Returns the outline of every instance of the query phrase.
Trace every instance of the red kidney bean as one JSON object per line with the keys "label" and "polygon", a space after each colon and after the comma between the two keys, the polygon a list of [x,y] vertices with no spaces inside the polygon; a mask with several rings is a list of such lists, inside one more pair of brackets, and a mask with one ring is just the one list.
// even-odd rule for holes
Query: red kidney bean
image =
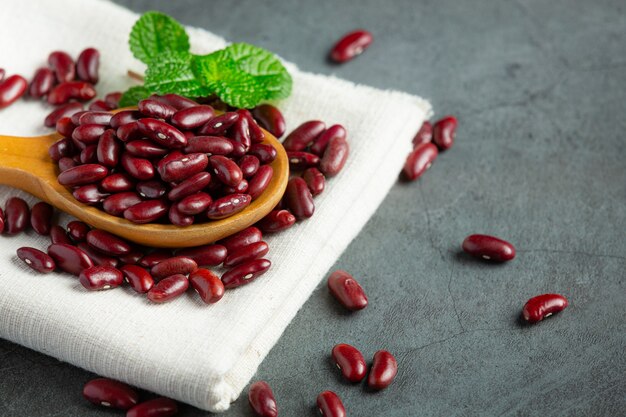
{"label": "red kidney bean", "polygon": [[65,229],[60,226],[56,225],[53,225],[50,230],[50,233],[51,243],[61,243],[65,244],[72,245],[72,243],[65,230]]}
{"label": "red kidney bean", "polygon": [[187,139],[184,134],[174,127],[160,120],[152,118],[143,118],[136,122],[139,129],[143,134],[160,145],[170,148],[184,148],[187,143]]}
{"label": "red kidney bean", "polygon": [[229,289],[248,284],[266,272],[271,267],[271,262],[267,259],[255,259],[239,265],[229,270],[221,276],[222,281],[226,289]]}
{"label": "red kidney bean", "polygon": [[169,119],[176,113],[177,109],[174,107],[165,103],[152,99],[148,98],[143,100],[138,103],[138,108],[141,113],[146,116],[157,119]]}
{"label": "red kidney bean", "polygon": [[88,110],[83,110],[72,114],[71,119],[73,124],[77,126],[80,124],[80,120],[81,116],[89,112]]}
{"label": "red kidney bean", "polygon": [[346,308],[352,311],[360,310],[364,308],[368,305],[368,299],[363,289],[357,281],[348,273],[342,270],[335,271],[329,276],[327,284],[332,295]]}
{"label": "red kidney bean", "polygon": [[17,234],[25,230],[29,226],[30,218],[30,213],[28,205],[24,200],[18,197],[11,197],[6,202],[4,216],[5,214],[6,232],[11,235]]}
{"label": "red kidney bean", "polygon": [[286,124],[283,116],[279,109],[269,104],[263,104],[258,106],[251,111],[252,115],[259,124],[262,127],[268,131],[277,138],[280,138],[285,132],[286,128]]}
{"label": "red kidney bean", "polygon": [[198,265],[193,259],[183,256],[175,256],[161,261],[152,267],[151,272],[154,279],[158,280],[174,274],[180,274],[187,275],[198,269]]}
{"label": "red kidney bean", "polygon": [[103,100],[96,100],[89,104],[88,109],[90,111],[96,111],[101,112],[108,111],[112,110],[116,108],[115,106],[111,106]]}
{"label": "red kidney bean", "polygon": [[142,116],[138,111],[134,110],[124,110],[114,114],[111,119],[110,124],[112,128],[117,129],[122,126],[128,124],[135,122]]}
{"label": "red kidney bean", "polygon": [[195,174],[177,185],[170,190],[168,194],[168,198],[172,201],[176,201],[181,199],[187,196],[195,193],[203,189],[210,183],[211,177],[210,173],[206,172],[200,172]]}
{"label": "red kidney bean", "polygon": [[144,256],[138,261],[138,265],[147,268],[151,268],[162,261],[168,259],[172,257],[171,251],[163,249],[159,249],[152,252]]}
{"label": "red kidney bean", "polygon": [[203,192],[199,192],[184,198],[178,202],[176,206],[180,212],[186,215],[195,215],[200,213],[204,211],[209,207],[212,202],[212,197],[208,194]]}
{"label": "red kidney bean", "polygon": [[143,136],[142,132],[139,129],[137,122],[130,122],[132,123],[125,124],[117,128],[116,133],[117,137],[123,142],[126,142],[142,138]]}
{"label": "red kidney bean", "polygon": [[321,157],[324,153],[331,139],[338,137],[346,139],[347,133],[345,129],[342,125],[337,124],[332,126],[327,129],[317,137],[313,143],[310,148],[310,152],[317,155]]}
{"label": "red kidney bean", "polygon": [[207,211],[207,218],[215,220],[225,218],[233,215],[245,209],[251,203],[251,197],[247,194],[231,194],[220,198],[212,202]]}
{"label": "red kidney bean", "polygon": [[94,265],[99,266],[107,266],[115,268],[119,265],[119,261],[117,258],[106,255],[99,252],[93,248],[86,242],[79,242],[76,246],[88,255],[88,256],[92,261]]}
{"label": "red kidney bean", "polygon": [[183,181],[196,174],[203,171],[208,166],[209,160],[206,154],[200,153],[191,153],[193,154],[180,155],[182,156],[170,160],[163,164],[159,163],[157,167],[159,174],[164,181],[169,182],[178,182]]}
{"label": "red kidney bean", "polygon": [[61,118],[66,117],[70,117],[74,114],[78,112],[83,110],[83,104],[75,102],[71,102],[61,106],[57,108],[51,112],[47,115],[44,121],[44,125],[47,127],[55,127],[57,123]]}
{"label": "red kidney bean", "polygon": [[232,153],[234,148],[232,142],[225,138],[217,136],[196,136],[189,139],[187,145],[184,149],[186,153],[195,153],[199,152],[209,154],[208,156],[215,155],[228,155]]}
{"label": "red kidney bean", "polygon": [[311,153],[299,151],[300,152],[291,152],[290,150],[287,154],[289,161],[290,168],[297,171],[301,170],[318,165],[321,159],[316,155]]}
{"label": "red kidney bean", "polygon": [[154,283],[154,279],[147,270],[139,266],[135,265],[125,265],[120,268],[120,271],[124,274],[125,279],[134,290],[139,293],[146,293],[153,287]]}
{"label": "red kidney bean", "polygon": [[248,149],[248,154],[251,155],[256,156],[259,160],[261,164],[268,164],[272,162],[276,158],[277,154],[276,150],[273,146],[265,144],[254,144]]}
{"label": "red kidney bean", "polygon": [[99,125],[108,126],[113,116],[111,112],[105,111],[91,111],[91,110],[83,113],[79,116],[78,121],[79,125],[91,124],[95,124]]}
{"label": "red kidney bean", "polygon": [[320,413],[324,417],[345,417],[346,413],[345,408],[341,400],[335,392],[331,391],[324,391],[318,395],[316,403]]}
{"label": "red kidney bean", "polygon": [[315,211],[315,207],[312,196],[305,181],[299,177],[294,177],[289,180],[286,190],[284,198],[286,205],[292,213],[297,219],[303,219],[311,217]]}
{"label": "red kidney bean", "polygon": [[397,362],[394,356],[389,352],[385,350],[380,350],[375,353],[372,365],[367,379],[367,383],[370,388],[377,390],[381,390],[389,386],[393,381],[397,374],[398,368]]}
{"label": "red kidney bean", "polygon": [[242,114],[241,110],[236,111],[240,116],[233,126],[230,131],[230,136],[234,141],[239,143],[243,145],[245,151],[248,150],[252,142],[251,138],[249,125],[250,125],[249,119]]}
{"label": "red kidney bean", "polygon": [[176,256],[183,256],[194,260],[198,266],[216,266],[222,264],[227,255],[227,251],[226,247],[220,244],[212,244],[210,245],[206,245],[190,248],[182,249],[176,252]]}
{"label": "red kidney bean", "polygon": [[114,256],[120,256],[129,253],[132,249],[130,244],[124,240],[110,233],[103,230],[93,229],[86,234],[86,240],[89,245],[103,253]]}
{"label": "red kidney bean", "polygon": [[157,283],[148,291],[147,296],[150,301],[160,303],[169,301],[183,294],[187,289],[189,285],[189,282],[186,276],[181,274],[177,274],[168,276]]}
{"label": "red kidney bean", "polygon": [[90,100],[96,96],[96,92],[92,85],[89,83],[81,81],[72,81],[70,82],[64,82],[55,86],[50,92],[47,99],[49,104],[55,105],[64,104],[73,99],[80,101],[86,101]]}
{"label": "red kidney bean", "polygon": [[[71,138],[72,133],[76,126],[72,122],[70,117],[61,117],[57,122],[55,127],[57,132],[63,136],[67,138]],[[73,141],[70,141],[73,147]]]}
{"label": "red kidney bean", "polygon": [[85,399],[94,404],[118,409],[127,410],[134,406],[138,403],[139,397],[136,391],[132,388],[124,383],[106,378],[98,378],[90,381],[83,387],[83,395]]}
{"label": "red kidney bean", "polygon": [[23,95],[27,88],[28,84],[25,78],[19,75],[12,75],[0,83],[0,108],[7,107],[18,99]]}
{"label": "red kidney bean", "polygon": [[48,68],[39,68],[36,72],[30,84],[29,89],[29,96],[36,98],[40,98],[49,93],[55,83],[55,76],[53,72]]}
{"label": "red kidney bean", "polygon": [[68,138],[63,138],[50,146],[48,150],[49,155],[53,161],[58,162],[61,158],[71,156],[73,152],[73,143]]}
{"label": "red kidney bean", "polygon": [[48,253],[54,260],[57,266],[62,270],[71,274],[78,276],[83,270],[94,266],[92,261],[86,253],[77,247],[68,244],[60,243],[54,243],[48,247]]}
{"label": "red kidney bean", "polygon": [[142,257],[144,256],[144,252],[140,249],[136,249],[124,255],[122,255],[118,257],[119,261],[125,264],[137,264]]}
{"label": "red kidney bean", "polygon": [[237,164],[233,161],[221,155],[214,155],[209,158],[212,170],[220,181],[228,186],[236,187],[243,178],[243,173]]}
{"label": "red kidney bean", "polygon": [[169,205],[163,200],[151,200],[142,202],[128,208],[124,212],[124,218],[135,223],[141,224],[150,223],[164,216],[169,211]]}
{"label": "red kidney bean", "polygon": [[104,211],[111,215],[118,216],[122,216],[125,211],[126,210],[142,202],[142,199],[134,192],[121,192],[110,196],[103,200],[103,207]]}
{"label": "red kidney bean", "polygon": [[126,417],[170,417],[176,415],[178,412],[177,404],[173,400],[162,397],[160,398],[152,399],[139,404],[127,411]]}
{"label": "red kidney bean", "polygon": [[35,270],[42,273],[48,273],[54,271],[56,265],[53,259],[47,254],[37,249],[30,247],[22,247],[17,249],[17,256],[23,261],[30,267]]}
{"label": "red kidney bean", "polygon": [[515,255],[515,249],[513,245],[508,242],[493,236],[477,234],[474,234],[466,237],[462,244],[462,249],[467,253],[472,256],[496,262],[504,262],[514,259]]}
{"label": "red kidney bean", "polygon": [[348,33],[341,38],[334,46],[331,50],[330,54],[330,58],[337,63],[342,63],[350,60],[361,54],[373,41],[373,37],[371,33],[363,29],[359,29]]}
{"label": "red kidney bean", "polygon": [[111,174],[104,178],[100,183],[100,187],[103,191],[111,193],[121,192],[126,191],[132,190],[135,186],[134,182],[131,180],[127,174],[119,173],[114,173],[116,174]]}
{"label": "red kidney bean", "polygon": [[[0,234],[3,233],[5,226],[5,219],[4,214],[2,209],[0,207]],[[0,71],[0,75],[2,75],[1,73]],[[1,68],[0,70],[2,70]]]}
{"label": "red kidney bean", "polygon": [[224,261],[223,265],[228,268],[233,267],[252,260],[264,257],[269,251],[269,247],[267,243],[263,241],[259,242],[256,242],[246,246],[234,252],[228,254],[228,255]]}
{"label": "red kidney bean", "polygon": [[367,372],[366,362],[361,352],[353,346],[346,344],[337,344],[332,350],[332,357],[336,365],[344,377],[349,381],[354,383],[362,381],[365,377]]}
{"label": "red kidney bean", "polygon": [[251,226],[233,235],[219,241],[217,243],[224,246],[228,252],[234,252],[250,244],[258,242],[262,240],[262,233],[260,229],[253,226]]}
{"label": "red kidney bean", "polygon": [[427,120],[423,122],[423,123],[416,135],[414,137],[412,142],[414,148],[424,143],[429,143],[432,141],[433,133],[433,128],[431,123]]}
{"label": "red kidney bean", "polygon": [[203,135],[220,135],[227,131],[230,127],[234,125],[239,118],[239,114],[232,112],[228,112],[221,115],[216,116],[211,119],[198,130],[198,134]]}
{"label": "red kidney bean", "polygon": [[563,311],[568,305],[568,301],[564,296],[557,294],[545,294],[536,296],[528,300],[524,306],[522,312],[523,318],[530,323],[536,323],[556,313]]}
{"label": "red kidney bean", "polygon": [[198,103],[192,100],[177,94],[171,94],[160,95],[162,96],[157,95],[153,95],[148,98],[157,100],[174,107],[178,110],[185,109],[183,108],[193,107],[198,105]]}
{"label": "red kidney bean", "polygon": [[85,164],[96,163],[97,161],[97,145],[89,145],[84,148],[81,152],[79,156],[79,160],[81,164]]}
{"label": "red kidney bean", "polygon": [[147,181],[143,181],[136,184],[136,190],[140,196],[144,198],[153,199],[161,197],[166,194],[167,188],[166,184],[159,180],[151,180]]}
{"label": "red kidney bean", "polygon": [[121,146],[116,137],[114,129],[107,129],[101,136],[97,145],[97,153],[96,153],[98,162],[105,166],[112,168],[117,166],[120,158]]}
{"label": "red kidney bean", "polygon": [[167,154],[168,150],[162,147],[155,145],[152,141],[145,139],[137,140],[130,141],[125,144],[125,148],[127,152],[137,157],[146,158],[151,158],[163,156]]}
{"label": "red kidney bean", "polygon": [[108,266],[93,266],[82,271],[79,276],[80,283],[88,290],[106,290],[120,286],[123,282],[123,274],[116,268]]}
{"label": "red kidney bean", "polygon": [[189,215],[185,214],[179,210],[176,204],[169,207],[168,218],[171,223],[178,226],[188,226],[194,223],[195,219],[194,215]]}
{"label": "red kidney bean", "polygon": [[106,193],[102,193],[99,189],[97,185],[93,184],[88,184],[74,189],[72,193],[75,199],[80,202],[84,204],[91,205],[95,205],[100,203],[110,195]]}
{"label": "red kidney bean", "polygon": [[254,175],[258,170],[260,166],[260,162],[258,158],[252,155],[245,155],[239,159],[238,164],[242,172],[244,178],[248,178]]}
{"label": "red kidney bean", "polygon": [[457,125],[457,119],[453,116],[446,116],[435,123],[433,130],[433,142],[438,146],[441,151],[446,150],[453,146],[454,142]]}
{"label": "red kidney bean", "polygon": [[54,212],[52,207],[50,204],[43,202],[37,202],[32,208],[30,214],[30,223],[35,232],[41,235],[49,235],[52,221],[52,217]]}
{"label": "red kidney bean", "polygon": [[113,108],[117,108],[120,100],[123,94],[120,92],[111,92],[106,95],[104,99],[107,104],[111,107]]}
{"label": "red kidney bean", "polygon": [[55,51],[49,54],[48,63],[50,67],[54,70],[57,79],[59,83],[67,82],[74,80],[76,75],[75,66],[74,62],[70,55],[65,52],[61,51]]}
{"label": "red kidney bean", "polygon": [[59,172],[62,172],[70,168],[76,167],[77,163],[71,158],[67,157],[62,157],[58,162]]}
{"label": "red kidney bean", "polygon": [[206,269],[199,269],[189,274],[189,281],[191,285],[205,303],[210,304],[218,302],[223,296],[225,291],[223,283],[217,275]]}
{"label": "red kidney bean", "polygon": [[312,196],[316,196],[322,193],[325,187],[325,177],[323,173],[316,168],[307,168],[304,172],[302,177],[310,191]]}
{"label": "red kidney bean", "polygon": [[140,180],[149,180],[155,176],[155,172],[153,164],[147,159],[141,158],[136,157],[127,152],[123,152],[120,159],[121,164],[128,174],[134,178]]}
{"label": "red kidney bean", "polygon": [[413,181],[417,179],[432,166],[432,164],[438,156],[438,148],[433,144],[429,142],[416,146],[408,156],[403,167],[403,173],[406,179]]}
{"label": "red kidney bean", "polygon": [[83,164],[85,165],[80,165],[60,173],[58,177],[58,182],[62,185],[71,186],[75,186],[97,182],[105,177],[108,173],[108,169],[102,165],[96,164]]}
{"label": "red kidney bean", "polygon": [[335,137],[330,140],[319,165],[320,171],[329,177],[335,176],[341,171],[347,160],[349,152],[349,143],[343,138],[339,137]]}
{"label": "red kidney bean", "polygon": [[272,390],[268,383],[264,381],[257,381],[250,386],[248,396],[249,404],[256,414],[261,417],[278,417],[278,410],[276,401]]}
{"label": "red kidney bean", "polygon": [[81,80],[89,82],[96,85],[99,79],[98,75],[100,52],[94,48],[87,48],[80,53],[76,63],[76,71],[78,76]]}
{"label": "red kidney bean", "polygon": [[287,151],[302,151],[312,143],[319,135],[325,131],[326,127],[324,122],[313,120],[314,121],[309,121],[302,124],[289,134],[283,142],[283,145]]}
{"label": "red kidney bean", "polygon": [[261,143],[265,138],[265,134],[256,122],[251,113],[246,109],[240,109],[236,111],[240,116],[240,120],[245,119],[247,120],[248,130],[250,139],[252,143]]}
{"label": "red kidney bean", "polygon": [[247,193],[249,185],[247,180],[243,179],[242,180],[236,187],[230,187],[224,186],[222,191],[226,194],[243,194]]}
{"label": "red kidney bean", "polygon": [[83,222],[75,220],[68,223],[66,229],[67,227],[67,233],[70,238],[75,242],[82,242],[86,240],[87,233],[90,231],[90,226]]}
{"label": "red kidney bean", "polygon": [[273,210],[261,220],[256,225],[265,233],[273,233],[288,229],[296,222],[295,216],[287,210]]}
{"label": "red kidney bean", "polygon": [[191,130],[199,127],[207,123],[214,115],[214,109],[208,105],[197,105],[179,110],[172,116],[171,120],[172,124],[181,129]]}

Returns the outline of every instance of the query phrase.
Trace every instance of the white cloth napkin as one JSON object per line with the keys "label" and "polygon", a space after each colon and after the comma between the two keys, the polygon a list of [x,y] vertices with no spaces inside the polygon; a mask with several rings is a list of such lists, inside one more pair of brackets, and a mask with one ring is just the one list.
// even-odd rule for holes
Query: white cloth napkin
{"label": "white cloth napkin", "polygon": [[[321,119],[328,124],[341,123],[348,129],[351,153],[344,170],[328,182],[326,191],[315,199],[316,211],[313,217],[276,236],[268,237],[273,265],[269,272],[250,285],[229,291],[218,304],[206,306],[192,293],[164,305],[154,305],[128,288],[98,292],[85,291],[74,276],[60,273],[40,275],[30,270],[15,257],[15,249],[21,246],[48,247],[48,239],[30,232],[16,237],[0,237],[0,337],[7,339],[104,376],[115,378],[210,411],[224,411],[239,395],[288,324],[343,251],[372,215],[396,180],[411,145],[411,138],[431,111],[429,103],[417,97],[395,91],[383,91],[331,77],[303,72],[288,63],[294,82],[293,95],[280,104],[290,130],[306,120]],[[101,80],[97,87],[100,95],[133,85],[126,75],[128,68],[143,69],[128,51],[127,36],[138,15],[105,1],[65,0],[45,1],[21,0],[3,2],[0,14],[0,64],[9,74],[18,73],[30,78],[36,68],[45,64],[49,52],[62,48],[74,56],[86,47],[97,47],[101,53]],[[0,133],[27,136],[45,133],[42,122],[49,108],[39,101],[22,100],[0,112]],[[189,28],[193,52],[206,53],[225,46],[224,40],[204,30]],[[35,202],[27,194],[2,186],[0,192],[2,204],[9,196],[19,195]],[[59,220],[63,226],[70,219],[64,215]]]}

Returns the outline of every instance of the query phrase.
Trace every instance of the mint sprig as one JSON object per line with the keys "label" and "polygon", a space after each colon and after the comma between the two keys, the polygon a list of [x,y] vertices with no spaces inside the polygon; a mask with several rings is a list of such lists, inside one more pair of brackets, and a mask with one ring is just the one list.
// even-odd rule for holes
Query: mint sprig
{"label": "mint sprig", "polygon": [[292,86],[291,77],[278,58],[273,54],[265,49],[244,43],[237,43],[207,55],[194,55],[189,52],[189,41],[183,27],[169,16],[156,12],[146,12],[134,25],[130,35],[129,43],[134,56],[146,63],[148,67],[145,76],[145,83],[143,87],[134,87],[123,95],[121,103],[125,104],[143,95],[173,93],[193,98],[215,95],[226,103],[235,107],[252,108],[263,101],[285,98],[290,95]]}

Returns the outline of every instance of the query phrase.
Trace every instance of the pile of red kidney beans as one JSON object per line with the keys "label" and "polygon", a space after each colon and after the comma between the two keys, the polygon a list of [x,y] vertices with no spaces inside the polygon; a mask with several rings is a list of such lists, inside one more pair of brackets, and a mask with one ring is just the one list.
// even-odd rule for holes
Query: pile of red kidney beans
{"label": "pile of red kidney beans", "polygon": [[[82,51],[75,63],[66,52],[57,51],[50,54],[47,67],[38,69],[30,83],[17,74],[5,79],[5,71],[0,68],[0,108],[8,106],[28,91],[28,95],[58,107],[45,118],[44,126],[53,127],[64,137],[50,148],[50,156],[59,166],[59,182],[71,189],[76,200],[137,223],[166,222],[181,226],[228,217],[244,209],[265,190],[273,175],[271,165],[277,150],[265,142],[262,127],[279,139],[285,132],[285,121],[279,109],[266,103],[248,111],[219,105],[226,112],[218,114],[212,106],[171,94],[151,97],[138,103],[138,110],[123,110],[114,115],[108,112],[117,108],[121,93],[111,93],[91,103],[86,111],[81,103],[95,98],[100,53],[92,47]],[[267,271],[272,263],[265,257],[270,250],[262,234],[282,231],[315,214],[314,197],[323,192],[328,178],[338,175],[350,154],[344,126],[328,126],[314,119],[297,127],[282,141],[289,158],[291,177],[281,203],[257,224],[214,244],[176,250],[143,248],[79,221],[70,221],[65,229],[54,223],[54,209],[42,201],[30,208],[24,200],[13,196],[0,211],[0,233],[15,235],[31,227],[37,234],[50,236],[51,243],[46,252],[30,247],[17,248],[17,256],[38,273],[48,273],[58,269],[77,276],[86,290],[108,290],[126,284],[153,302],[163,303],[183,295],[190,285],[206,304],[217,303],[226,290],[250,283]],[[83,396],[93,404],[125,410],[127,417],[167,417],[177,414],[177,403],[164,397],[140,402],[136,390],[123,383],[103,377],[89,381],[83,388]],[[332,347],[331,358],[345,379],[355,384],[365,380],[371,390],[387,389],[398,373],[396,358],[385,349],[375,352],[369,370],[364,356],[356,347],[343,343]],[[457,123],[455,116],[447,116],[433,124],[426,120],[413,139],[413,147],[401,171],[405,180],[416,181],[430,168],[439,153],[453,147]],[[346,310],[357,311],[366,308],[369,300],[359,282],[346,271],[336,270],[327,279],[328,291]],[[491,263],[508,262],[516,256],[513,245],[494,236],[475,234],[464,239],[462,249],[469,255]],[[522,309],[522,318],[533,324],[566,308],[569,300],[558,294],[544,294],[529,299]],[[330,58],[337,63],[346,62],[363,52],[374,40],[369,32],[358,29],[342,38],[331,51]],[[277,401],[267,381],[256,381],[250,386],[248,396],[251,408],[261,417],[278,416]],[[346,410],[338,394],[326,390],[317,397],[317,406],[323,417],[345,417]],[[221,277],[208,268],[223,268]]]}

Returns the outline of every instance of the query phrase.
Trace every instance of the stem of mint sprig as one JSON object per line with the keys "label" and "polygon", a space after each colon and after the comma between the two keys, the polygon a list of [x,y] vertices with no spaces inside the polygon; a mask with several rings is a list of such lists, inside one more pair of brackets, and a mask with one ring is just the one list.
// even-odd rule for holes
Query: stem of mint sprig
{"label": "stem of mint sprig", "polygon": [[265,49],[245,43],[236,43],[207,55],[195,55],[190,52],[189,38],[183,26],[171,17],[159,12],[150,11],[142,15],[132,28],[129,40],[130,49],[134,56],[148,66],[143,80],[145,85],[132,87],[124,93],[120,101],[120,107],[132,106],[153,94],[175,93],[190,98],[213,96],[234,107],[251,108],[265,101],[281,99],[290,96],[292,85],[292,78],[277,57]]}

